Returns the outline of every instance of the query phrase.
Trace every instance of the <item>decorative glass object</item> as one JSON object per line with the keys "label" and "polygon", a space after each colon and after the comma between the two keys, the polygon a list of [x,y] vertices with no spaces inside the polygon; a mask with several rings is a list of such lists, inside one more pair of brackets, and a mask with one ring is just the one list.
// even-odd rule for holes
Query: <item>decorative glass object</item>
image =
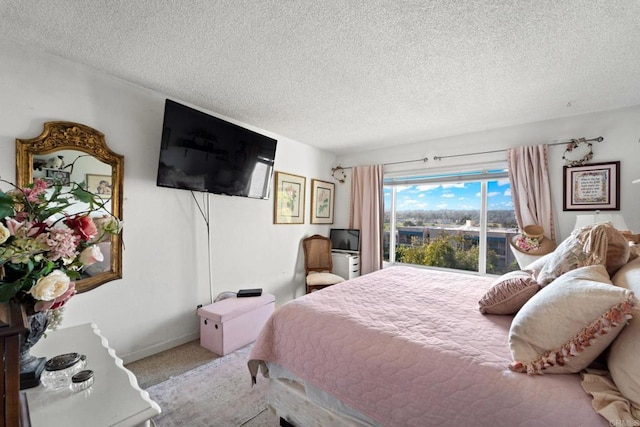
{"label": "decorative glass object", "polygon": [[71,390],[74,392],[82,391],[88,388],[92,385],[94,381],[93,372],[92,370],[82,370],[74,375],[71,379]]}
{"label": "decorative glass object", "polygon": [[41,376],[41,383],[49,389],[54,390],[69,388],[73,376],[84,369],[86,365],[86,356],[78,353],[68,353],[53,357],[45,363],[45,369]]}

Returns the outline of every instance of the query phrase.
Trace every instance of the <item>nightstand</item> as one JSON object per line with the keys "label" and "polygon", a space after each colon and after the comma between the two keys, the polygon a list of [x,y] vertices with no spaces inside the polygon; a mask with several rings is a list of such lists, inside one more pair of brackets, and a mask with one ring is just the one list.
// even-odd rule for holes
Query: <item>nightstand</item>
{"label": "nightstand", "polygon": [[30,351],[33,355],[49,359],[57,355],[75,352],[86,355],[87,359],[86,369],[94,370],[94,383],[88,389],[74,393],[69,390],[50,390],[41,385],[25,391],[32,426],[62,427],[111,426],[151,426],[150,419],[159,414],[161,410],[158,404],[150,399],[147,392],[139,388],[135,375],[123,366],[123,362],[108,345],[108,341],[100,332],[95,324],[86,324],[47,332],[46,338],[42,338]]}

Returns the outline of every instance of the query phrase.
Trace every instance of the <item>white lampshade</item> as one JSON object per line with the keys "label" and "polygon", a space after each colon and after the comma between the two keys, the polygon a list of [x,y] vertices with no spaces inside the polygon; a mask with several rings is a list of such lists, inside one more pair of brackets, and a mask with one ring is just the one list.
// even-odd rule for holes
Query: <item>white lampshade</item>
{"label": "white lampshade", "polygon": [[597,223],[606,222],[611,222],[616,229],[622,231],[630,230],[629,229],[622,215],[620,214],[605,214],[597,213],[595,214],[582,214],[576,216],[576,222],[574,226],[574,230],[593,224]]}

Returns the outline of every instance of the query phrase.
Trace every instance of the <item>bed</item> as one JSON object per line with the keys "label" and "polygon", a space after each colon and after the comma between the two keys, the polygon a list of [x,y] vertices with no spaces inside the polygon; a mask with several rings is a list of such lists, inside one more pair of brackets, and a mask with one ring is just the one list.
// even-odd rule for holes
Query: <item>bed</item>
{"label": "bed", "polygon": [[[534,375],[514,369],[510,330],[515,316],[480,313],[478,303],[496,283],[497,278],[423,268],[393,266],[304,296],[281,306],[268,321],[253,347],[249,362],[249,370],[254,381],[258,381],[259,370],[270,383],[270,404],[283,421],[296,426],[357,425],[394,426],[485,425],[498,426],[528,425],[603,426],[613,425],[593,408],[593,396],[583,389],[583,378],[579,373]],[[607,345],[620,331],[631,316],[623,317],[620,326],[610,327]],[[624,289],[626,301],[632,301],[633,294]]]}

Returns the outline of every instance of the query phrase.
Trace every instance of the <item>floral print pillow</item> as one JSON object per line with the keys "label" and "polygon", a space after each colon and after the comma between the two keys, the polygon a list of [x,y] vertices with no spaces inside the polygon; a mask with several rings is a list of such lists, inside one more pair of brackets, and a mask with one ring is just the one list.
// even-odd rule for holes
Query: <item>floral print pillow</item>
{"label": "floral print pillow", "polygon": [[576,235],[572,234],[560,244],[546,261],[536,278],[539,285],[544,287],[563,274],[581,267],[596,264],[600,264],[605,261],[596,259],[584,251],[584,246],[579,240]]}

